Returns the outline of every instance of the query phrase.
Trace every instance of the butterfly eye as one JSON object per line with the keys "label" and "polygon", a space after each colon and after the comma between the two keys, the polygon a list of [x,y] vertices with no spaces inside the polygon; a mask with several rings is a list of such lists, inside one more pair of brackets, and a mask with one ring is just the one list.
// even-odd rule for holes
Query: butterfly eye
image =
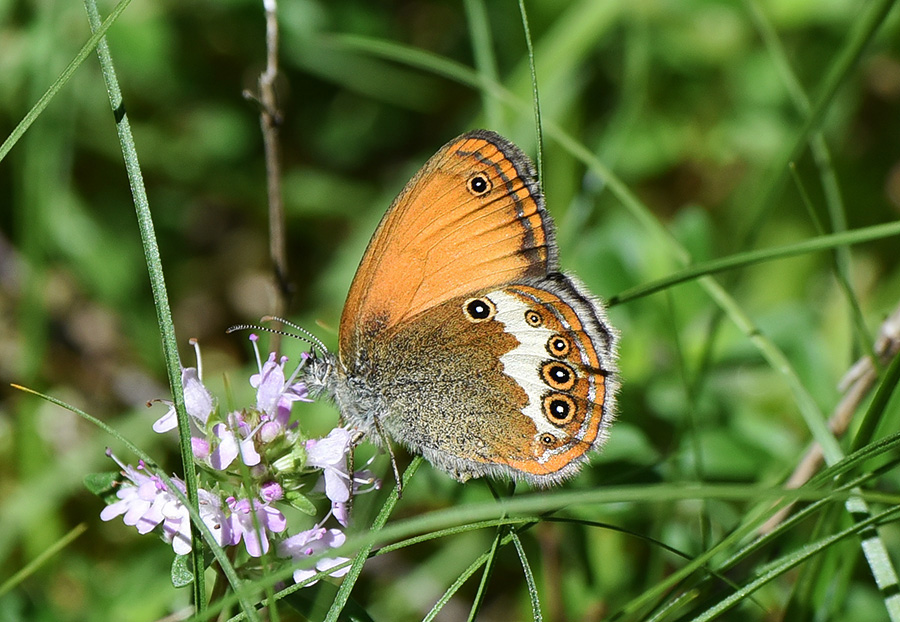
{"label": "butterfly eye", "polygon": [[468,191],[474,196],[482,196],[488,193],[492,188],[492,183],[486,174],[482,173],[477,173],[468,179],[466,185]]}
{"label": "butterfly eye", "polygon": [[575,374],[570,367],[562,363],[555,361],[551,361],[543,364],[541,370],[542,377],[545,383],[555,390],[566,391],[573,387],[576,379]]}
{"label": "butterfly eye", "polygon": [[488,298],[473,298],[465,301],[463,305],[463,313],[469,321],[477,323],[491,319],[496,314],[496,307]]}
{"label": "butterfly eye", "polygon": [[568,340],[561,335],[557,334],[552,336],[548,341],[546,347],[549,353],[553,356],[563,358],[570,352],[570,345]]}
{"label": "butterfly eye", "polygon": [[548,394],[543,399],[543,410],[546,417],[555,425],[563,425],[570,422],[575,417],[576,411],[576,407],[574,402],[569,396],[562,394]]}
{"label": "butterfly eye", "polygon": [[525,311],[525,317],[526,323],[530,326],[535,328],[539,327],[543,324],[543,320],[541,315],[537,311],[531,310]]}

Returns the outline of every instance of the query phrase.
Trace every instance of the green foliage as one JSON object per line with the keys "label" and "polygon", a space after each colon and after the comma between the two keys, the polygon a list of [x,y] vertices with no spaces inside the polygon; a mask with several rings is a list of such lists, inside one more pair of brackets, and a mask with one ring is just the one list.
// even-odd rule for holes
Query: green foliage
{"label": "green foliage", "polygon": [[[900,13],[886,1],[526,1],[543,116],[543,183],[557,227],[562,264],[602,297],[616,302],[609,315],[622,334],[619,420],[607,447],[575,481],[551,491],[520,491],[498,503],[483,482],[459,485],[424,464],[396,502],[387,491],[357,499],[345,555],[356,558],[342,587],[287,588],[280,619],[294,619],[292,607],[314,618],[376,620],[462,619],[629,620],[899,619],[892,588],[880,589],[898,563],[898,364],[885,366],[845,438],[834,439],[824,422],[840,402],[839,380],[872,343],[900,298],[897,216],[900,205]],[[187,608],[191,590],[172,587],[170,578],[193,573],[156,539],[98,518],[102,504],[83,489],[82,476],[109,468],[102,447],[131,439],[168,472],[180,469],[177,448],[151,434],[147,400],[169,397],[158,326],[122,154],[86,15],[77,3],[0,3],[0,312],[0,377],[80,406],[121,433],[113,439],[73,415],[18,391],[0,395],[0,592],[0,618],[44,620],[156,619]],[[282,147],[290,281],[294,288],[289,315],[333,346],[345,293],[369,236],[396,192],[435,149],[464,130],[489,125],[535,154],[530,71],[516,2],[402,3],[298,0],[280,3]],[[262,2],[154,3],[131,0],[110,23],[108,36],[148,193],[182,357],[191,362],[187,338],[200,338],[208,384],[240,405],[253,390],[234,381],[256,365],[242,339],[223,329],[273,312],[264,163],[257,108],[241,91],[255,91],[265,49]],[[827,469],[796,494],[781,488],[814,437],[825,445]],[[296,409],[313,435],[330,429],[337,416],[328,403]],[[788,501],[799,501],[790,518],[766,533],[760,526]],[[242,597],[253,598],[280,579],[263,573]],[[209,615],[238,604],[214,591]],[[110,480],[87,476],[89,490],[108,495]],[[371,467],[391,482],[389,463],[379,454]],[[285,342],[285,352],[295,359],[303,344]]]}
{"label": "green foliage", "polygon": [[183,555],[175,555],[172,563],[171,574],[172,585],[177,588],[181,588],[189,586],[193,582],[194,578],[192,573],[189,556]]}
{"label": "green foliage", "polygon": [[112,472],[92,473],[84,475],[84,486],[87,490],[101,498],[107,505],[113,502],[116,497],[116,485],[120,482],[122,475],[117,471]]}

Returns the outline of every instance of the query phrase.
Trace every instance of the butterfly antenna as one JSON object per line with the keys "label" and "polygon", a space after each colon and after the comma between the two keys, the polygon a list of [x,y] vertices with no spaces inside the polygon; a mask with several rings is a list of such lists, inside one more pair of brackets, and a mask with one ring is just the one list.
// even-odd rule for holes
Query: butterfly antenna
{"label": "butterfly antenna", "polygon": [[[322,353],[328,353],[328,349],[320,339],[308,330],[290,321],[278,316],[263,316],[260,321],[264,322],[277,321],[290,327],[306,337],[306,341],[314,344],[320,349]],[[291,335],[301,339],[304,339],[298,335]]]}
{"label": "butterfly antenna", "polygon": [[323,342],[310,332],[292,323],[277,317],[271,316],[266,316],[260,320],[264,322],[267,321],[277,320],[282,322],[297,330],[299,334],[255,324],[240,324],[229,327],[225,332],[228,334],[243,330],[257,330],[300,340],[306,342],[320,350],[322,354],[329,353]]}

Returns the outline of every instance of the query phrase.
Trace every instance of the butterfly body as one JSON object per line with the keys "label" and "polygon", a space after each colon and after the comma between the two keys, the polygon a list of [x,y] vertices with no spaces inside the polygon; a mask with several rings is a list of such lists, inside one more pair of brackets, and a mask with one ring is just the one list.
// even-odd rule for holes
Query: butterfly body
{"label": "butterfly body", "polygon": [[346,422],[367,432],[378,429],[462,481],[486,475],[522,479],[538,485],[553,484],[575,473],[590,451],[603,444],[613,417],[616,336],[599,304],[577,280],[556,271],[556,248],[550,221],[530,161],[511,143],[489,131],[467,133],[443,147],[413,178],[388,211],[370,243],[350,290],[341,323],[339,352],[311,359],[307,381],[313,391],[332,396]]}

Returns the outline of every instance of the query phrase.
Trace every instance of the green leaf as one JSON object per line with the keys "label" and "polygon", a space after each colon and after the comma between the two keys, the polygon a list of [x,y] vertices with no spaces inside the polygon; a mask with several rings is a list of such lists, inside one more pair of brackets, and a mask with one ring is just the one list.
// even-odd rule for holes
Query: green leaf
{"label": "green leaf", "polygon": [[171,578],[173,586],[177,588],[181,588],[186,587],[193,582],[194,576],[190,569],[191,564],[189,555],[176,555],[171,568]]}
{"label": "green leaf", "polygon": [[296,492],[289,492],[285,495],[285,499],[289,502],[291,506],[308,515],[315,515],[317,511],[315,505],[305,496]]}
{"label": "green leaf", "polygon": [[121,473],[117,471],[112,472],[92,473],[84,475],[83,481],[85,488],[90,492],[98,496],[108,505],[116,500],[116,492],[118,485],[122,477]]}

